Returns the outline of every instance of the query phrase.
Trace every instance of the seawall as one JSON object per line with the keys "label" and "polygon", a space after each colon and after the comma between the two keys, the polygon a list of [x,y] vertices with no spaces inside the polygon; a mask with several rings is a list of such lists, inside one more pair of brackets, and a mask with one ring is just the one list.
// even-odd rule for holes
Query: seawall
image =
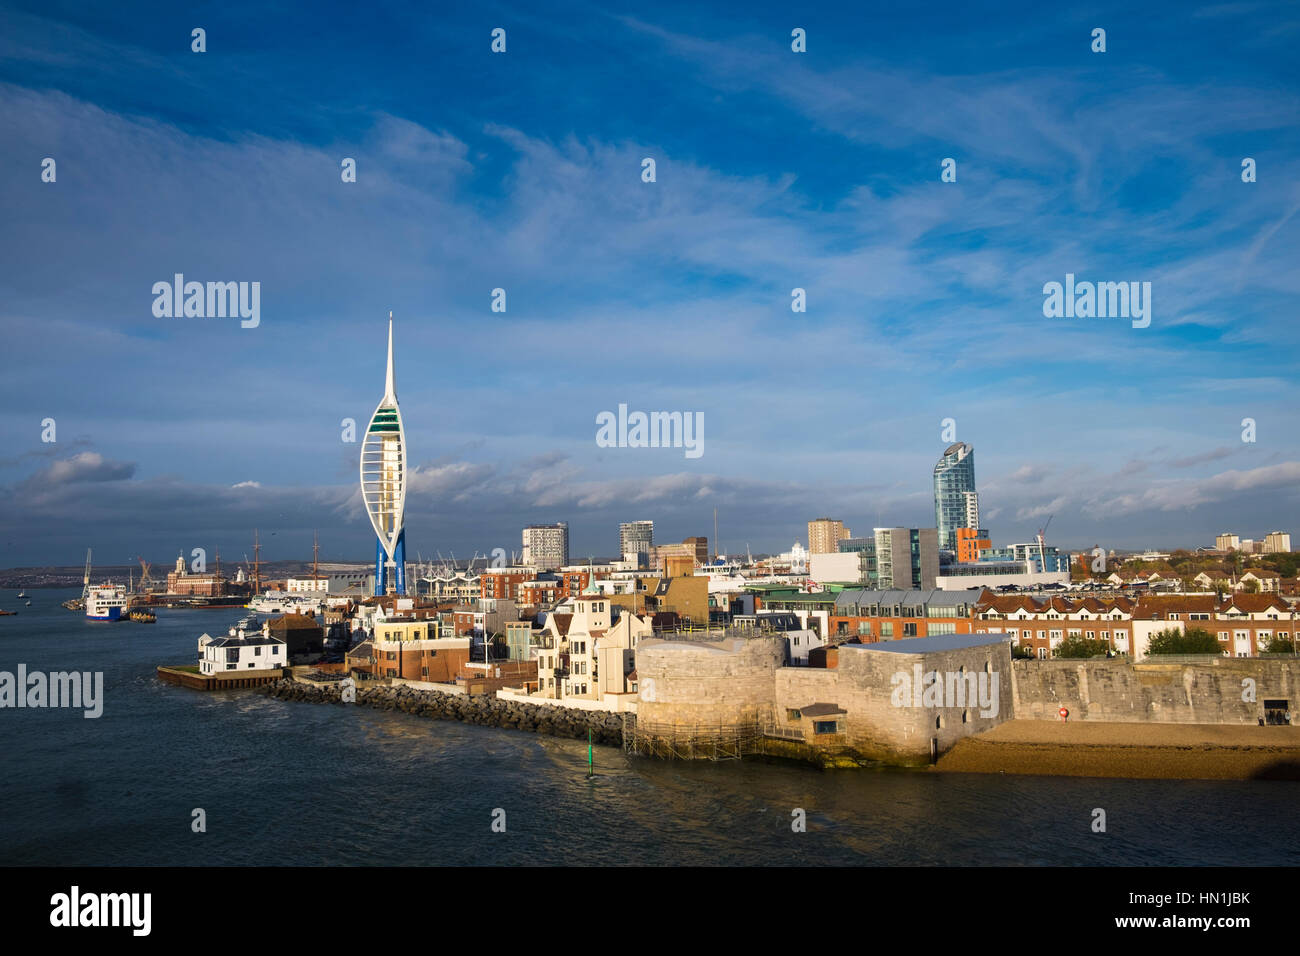
{"label": "seawall", "polygon": [[[404,686],[384,686],[370,687],[361,684],[356,687],[356,705],[434,719],[457,720],[465,723],[526,731],[574,739],[587,739],[589,729],[594,743],[617,746],[622,743],[622,718],[615,714],[506,701],[487,695],[456,695]],[[276,699],[355,706],[342,702],[338,685],[319,685],[281,679],[258,689]]]}
{"label": "seawall", "polygon": [[1293,711],[1300,701],[1300,661],[1288,658],[1230,658],[1208,655],[1193,657],[1152,657],[1135,664],[1125,659],[1012,661],[1012,705],[1015,718],[1057,721],[1060,707],[1070,710],[1069,720],[1201,724],[1256,724],[1263,715],[1265,700],[1286,700]]}

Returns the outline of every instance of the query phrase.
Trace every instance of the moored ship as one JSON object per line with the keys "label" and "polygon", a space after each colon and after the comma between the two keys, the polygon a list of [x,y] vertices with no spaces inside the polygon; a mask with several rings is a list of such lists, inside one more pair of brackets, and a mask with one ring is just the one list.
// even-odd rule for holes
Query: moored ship
{"label": "moored ship", "polygon": [[107,621],[118,621],[123,619],[128,601],[127,590],[125,586],[107,583],[103,586],[87,588],[85,600],[85,615],[88,620]]}

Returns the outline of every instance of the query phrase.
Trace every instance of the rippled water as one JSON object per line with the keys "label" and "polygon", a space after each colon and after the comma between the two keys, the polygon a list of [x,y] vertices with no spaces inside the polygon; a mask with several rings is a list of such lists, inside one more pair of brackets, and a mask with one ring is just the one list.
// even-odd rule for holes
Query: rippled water
{"label": "rippled water", "polygon": [[[595,748],[597,777],[586,779],[586,743],[374,711],[368,708],[280,702],[251,691],[205,693],[164,685],[153,674],[157,663],[194,663],[199,633],[223,633],[243,612],[160,610],[157,625],[91,623],[58,605],[74,592],[36,590],[31,609],[0,591],[0,606],[22,613],[0,619],[0,669],[104,671],[105,714],[95,721],[68,710],[1,709],[0,864],[283,864],[897,864],[1296,865],[1293,816],[1300,783],[1131,781],[953,774],[900,770],[827,772],[778,762],[666,763],[627,759],[617,748]],[[1105,809],[1108,833],[1091,832],[1092,809]],[[192,809],[206,810],[207,833],[191,832]],[[791,830],[793,808],[807,811],[807,833]],[[506,832],[491,831],[497,808],[505,811]]]}

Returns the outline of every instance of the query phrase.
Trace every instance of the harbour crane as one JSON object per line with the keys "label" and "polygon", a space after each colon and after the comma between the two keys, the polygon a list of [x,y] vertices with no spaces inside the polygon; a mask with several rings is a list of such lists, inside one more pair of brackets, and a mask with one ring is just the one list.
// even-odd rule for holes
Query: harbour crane
{"label": "harbour crane", "polygon": [[139,582],[138,591],[142,593],[149,591],[152,588],[153,582],[151,575],[151,564],[145,561],[142,556],[136,556],[142,568],[142,575]]}

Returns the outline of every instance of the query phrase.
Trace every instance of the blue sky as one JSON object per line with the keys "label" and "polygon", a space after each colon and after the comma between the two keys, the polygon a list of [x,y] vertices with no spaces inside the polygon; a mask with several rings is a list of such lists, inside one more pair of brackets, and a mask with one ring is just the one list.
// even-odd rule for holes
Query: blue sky
{"label": "blue sky", "polygon": [[[384,318],[396,315],[397,380],[414,468],[407,524],[412,555],[517,548],[523,523],[569,520],[574,557],[613,552],[619,520],[654,518],[658,541],[711,533],[717,506],[723,549],[785,550],[817,515],[839,516],[857,532],[878,524],[934,525],[930,472],[944,446],[942,419],[974,447],[985,521],[998,544],[1027,539],[1053,514],[1049,542],[1078,547],[1198,546],[1225,529],[1256,538],[1275,528],[1300,533],[1295,373],[1300,216],[1299,10],[1290,3],[1099,5],[1060,12],[1033,5],[752,5],[720,16],[693,4],[272,6],[21,3],[0,10],[0,316],[5,344],[0,390],[0,564],[77,563],[87,545],[106,563],[203,547],[240,557],[256,525],[272,558],[304,555],[317,528],[327,557],[364,559],[374,548],[356,489],[357,446],[340,441],[341,419],[366,420],[382,394]],[[704,411],[705,454],[688,460],[679,449],[597,448],[595,416],[623,402],[634,410]],[[153,316],[151,286],[179,271],[189,279],[261,282],[261,323]],[[1042,285],[1065,277],[1153,283],[1153,321],[1044,318]],[[340,182],[341,158],[357,159],[357,183]],[[492,28],[507,30],[507,53],[489,52]],[[207,30],[207,53],[190,52],[191,28]],[[808,312],[790,312],[792,288],[807,289]],[[957,183],[939,182],[944,157],[957,159]],[[1107,30],[1107,53],[1090,52],[1092,28]],[[808,53],[790,51],[792,28],[806,29]],[[1257,160],[1258,182],[1241,182],[1242,157]],[[57,183],[39,180],[45,156],[57,159]],[[642,158],[656,159],[657,183],[641,182]],[[507,313],[489,310],[495,287],[507,289]],[[41,443],[41,419],[53,417],[58,442]],[[1242,419],[1256,420],[1256,442],[1242,442]]]}

